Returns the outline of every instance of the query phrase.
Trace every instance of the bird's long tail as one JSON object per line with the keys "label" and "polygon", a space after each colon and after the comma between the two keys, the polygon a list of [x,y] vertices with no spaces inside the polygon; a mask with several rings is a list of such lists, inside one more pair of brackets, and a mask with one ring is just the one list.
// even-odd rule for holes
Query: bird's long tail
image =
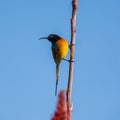
{"label": "bird's long tail", "polygon": [[59,72],[60,64],[56,64],[56,85],[55,92],[55,97],[57,93],[58,80],[59,76]]}

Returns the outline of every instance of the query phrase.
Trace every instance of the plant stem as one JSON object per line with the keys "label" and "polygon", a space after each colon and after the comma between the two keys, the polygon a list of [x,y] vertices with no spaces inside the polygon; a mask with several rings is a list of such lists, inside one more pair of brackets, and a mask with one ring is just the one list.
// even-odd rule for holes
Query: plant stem
{"label": "plant stem", "polygon": [[68,112],[68,120],[72,120],[72,106],[71,102],[72,90],[73,77],[74,71],[74,54],[75,50],[74,52],[75,46],[76,32],[76,16],[78,4],[78,0],[72,0],[72,11],[71,26],[71,35],[70,50],[70,57],[69,72],[68,83],[67,92],[67,96],[68,110],[67,108]]}

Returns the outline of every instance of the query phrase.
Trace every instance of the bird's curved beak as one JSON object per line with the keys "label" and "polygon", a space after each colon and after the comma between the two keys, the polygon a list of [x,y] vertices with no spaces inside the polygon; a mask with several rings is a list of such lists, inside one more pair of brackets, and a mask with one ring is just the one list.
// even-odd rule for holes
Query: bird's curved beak
{"label": "bird's curved beak", "polygon": [[41,37],[43,38],[39,38],[38,40],[43,39],[48,39],[48,37]]}

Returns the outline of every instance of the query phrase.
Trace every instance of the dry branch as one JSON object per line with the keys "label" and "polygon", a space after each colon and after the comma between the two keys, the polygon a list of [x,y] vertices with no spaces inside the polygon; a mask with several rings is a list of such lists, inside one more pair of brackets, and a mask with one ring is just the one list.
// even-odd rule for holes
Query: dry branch
{"label": "dry branch", "polygon": [[74,52],[75,46],[76,32],[76,16],[78,5],[78,0],[73,0],[72,3],[72,11],[71,26],[71,35],[70,50],[70,58],[69,71],[68,84],[67,93],[67,97],[68,109],[67,107],[68,113],[68,120],[72,120],[72,106],[71,102],[72,90],[73,77],[74,71]]}

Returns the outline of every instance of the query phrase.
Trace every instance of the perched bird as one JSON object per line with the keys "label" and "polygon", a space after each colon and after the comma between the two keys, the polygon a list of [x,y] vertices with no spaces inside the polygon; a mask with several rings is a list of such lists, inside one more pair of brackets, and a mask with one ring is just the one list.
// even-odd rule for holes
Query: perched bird
{"label": "perched bird", "polygon": [[52,53],[54,60],[56,64],[56,82],[55,95],[57,94],[57,89],[59,74],[59,70],[61,61],[67,56],[68,52],[69,45],[68,45],[67,41],[63,38],[55,34],[51,34],[47,37],[43,37],[38,40],[42,39],[46,39],[51,42],[52,46],[51,44]]}

